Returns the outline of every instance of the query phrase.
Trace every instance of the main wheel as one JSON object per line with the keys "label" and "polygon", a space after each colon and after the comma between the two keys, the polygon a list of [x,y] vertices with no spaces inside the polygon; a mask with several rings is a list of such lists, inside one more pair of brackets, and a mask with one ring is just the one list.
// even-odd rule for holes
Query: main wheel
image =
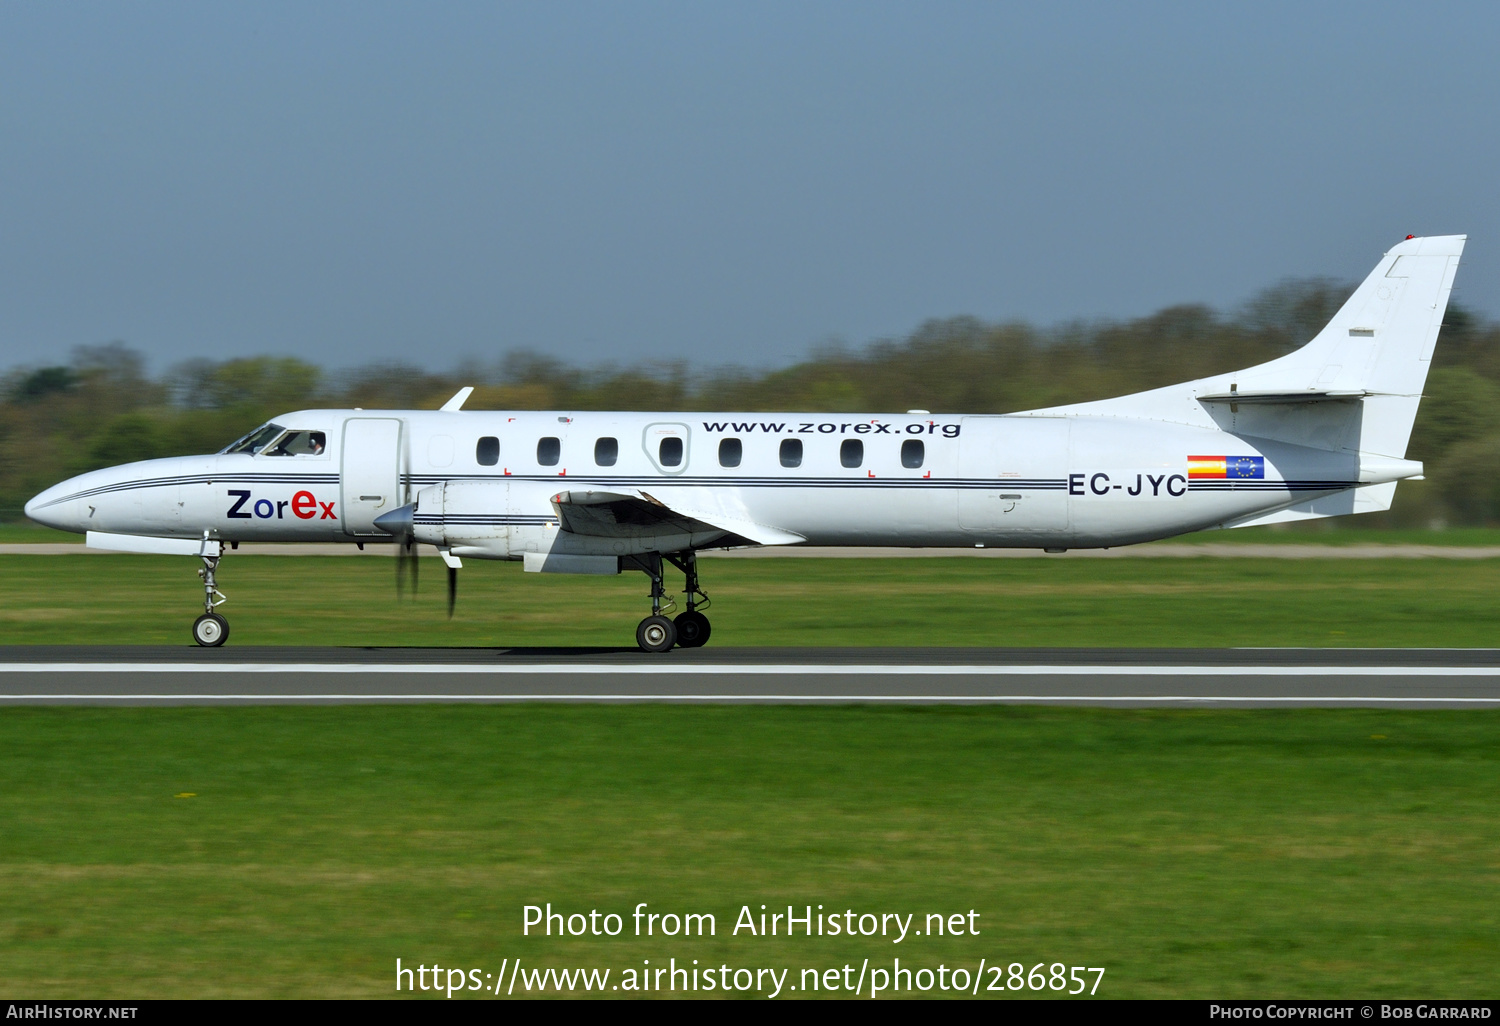
{"label": "main wheel", "polygon": [[677,632],[677,644],[684,648],[694,648],[703,646],[709,638],[711,631],[711,626],[707,616],[694,610],[685,612],[677,616],[674,621]]}
{"label": "main wheel", "polygon": [[194,621],[192,629],[193,638],[199,646],[208,647],[217,647],[222,645],[227,639],[229,632],[229,625],[223,617],[216,613],[206,613]]}
{"label": "main wheel", "polygon": [[639,624],[636,633],[639,646],[647,652],[668,652],[677,644],[678,638],[677,629],[672,620],[660,615],[654,615],[646,618]]}

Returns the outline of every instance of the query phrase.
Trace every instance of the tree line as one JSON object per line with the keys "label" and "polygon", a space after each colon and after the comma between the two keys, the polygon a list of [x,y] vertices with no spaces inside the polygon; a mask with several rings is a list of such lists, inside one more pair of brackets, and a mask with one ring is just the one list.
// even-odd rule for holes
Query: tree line
{"label": "tree line", "polygon": [[[269,356],[189,361],[152,378],[140,354],[120,343],[76,348],[67,364],[14,368],[0,383],[0,520],[19,520],[25,499],[60,479],[97,467],[162,456],[212,452],[278,413],[310,407],[435,408],[465,384],[477,386],[467,409],[668,410],[855,412],[922,408],[944,413],[1002,413],[1123,394],[1256,364],[1292,351],[1315,335],[1347,297],[1353,286],[1323,279],[1284,281],[1229,314],[1200,305],[1176,305],[1133,320],[1077,322],[1042,328],[1021,322],[989,323],[966,317],[928,321],[908,336],[860,347],[824,346],[792,366],[760,372],[731,366],[697,371],[686,360],[635,367],[579,367],[534,349],[512,352],[491,363],[471,361],[442,374],[402,364],[379,364],[333,373],[301,359]],[[1500,524],[1500,326],[1451,305],[1442,330],[1408,456],[1426,462],[1427,481],[1402,483],[1392,512],[1347,521],[1372,527]]]}

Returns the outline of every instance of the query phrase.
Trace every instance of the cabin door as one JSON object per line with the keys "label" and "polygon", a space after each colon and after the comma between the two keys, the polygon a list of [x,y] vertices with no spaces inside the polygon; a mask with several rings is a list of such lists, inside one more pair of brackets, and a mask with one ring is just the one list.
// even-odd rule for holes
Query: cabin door
{"label": "cabin door", "polygon": [[1067,418],[990,417],[964,418],[960,444],[959,524],[962,529],[977,534],[1029,537],[1063,534],[1069,527],[1067,482],[1070,424]]}
{"label": "cabin door", "polygon": [[341,450],[341,485],[342,513],[345,532],[350,535],[390,537],[373,525],[375,518],[401,505],[403,501],[400,485],[400,463],[401,421],[393,418],[358,418],[345,421]]}

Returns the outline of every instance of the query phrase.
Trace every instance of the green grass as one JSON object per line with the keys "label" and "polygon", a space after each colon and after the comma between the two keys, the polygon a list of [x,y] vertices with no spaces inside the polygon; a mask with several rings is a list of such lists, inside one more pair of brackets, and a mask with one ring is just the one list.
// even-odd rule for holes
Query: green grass
{"label": "green grass", "polygon": [[1410,528],[1363,528],[1352,526],[1346,521],[1334,519],[1242,529],[1203,531],[1150,544],[1170,544],[1174,542],[1227,544],[1315,544],[1339,546],[1358,545],[1434,545],[1456,547],[1500,546],[1500,529],[1487,527],[1471,527],[1436,529]]}
{"label": "green grass", "polygon": [[[5,709],[0,721],[0,991],[32,997],[392,996],[395,961],[496,971],[505,957],[536,966],[623,968],[696,958],[706,965],[830,968],[847,962],[928,967],[1040,961],[1106,967],[1102,997],[1496,996],[1500,941],[1500,821],[1495,812],[1500,719],[1488,712],[1292,711],[1103,711],[1008,708],[433,706],[409,708]],[[728,935],[740,905],[909,913],[979,911],[980,937],[754,939]],[[705,911],[719,917],[715,938],[522,938],[522,905],[549,902],[566,911]]]}
{"label": "green grass", "polygon": [[[704,583],[712,595],[713,646],[1355,646],[1500,647],[1500,560],[1139,559],[1111,560],[926,559],[704,559]],[[571,646],[632,646],[635,625],[648,609],[644,576],[601,578],[524,574],[517,564],[470,561],[460,575],[458,617],[446,620],[441,565],[428,559],[417,601],[396,601],[393,563],[388,557],[245,557],[225,559],[220,575],[233,646],[265,644]],[[99,556],[0,556],[0,642],[11,644],[189,643],[188,626],[201,608],[201,591],[190,558]]]}
{"label": "green grass", "polygon": [[60,531],[27,521],[12,523],[0,523],[0,544],[27,544],[72,543],[83,544],[86,537],[82,534]]}
{"label": "green grass", "polygon": [[[1318,544],[1341,545],[1368,544],[1410,544],[1456,546],[1500,546],[1500,528],[1455,528],[1433,529],[1360,528],[1341,520],[1319,520],[1310,522],[1231,530],[1205,531],[1166,540],[1173,542],[1231,544]],[[26,521],[0,524],[0,544],[55,543],[84,543],[84,535],[59,531]]]}

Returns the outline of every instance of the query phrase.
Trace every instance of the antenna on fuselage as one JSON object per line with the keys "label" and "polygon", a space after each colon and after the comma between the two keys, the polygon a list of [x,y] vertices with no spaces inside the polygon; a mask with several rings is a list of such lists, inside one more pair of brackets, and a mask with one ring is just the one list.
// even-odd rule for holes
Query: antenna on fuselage
{"label": "antenna on fuselage", "polygon": [[440,407],[440,411],[445,412],[459,411],[474,390],[474,386],[466,386],[461,389],[449,400]]}

